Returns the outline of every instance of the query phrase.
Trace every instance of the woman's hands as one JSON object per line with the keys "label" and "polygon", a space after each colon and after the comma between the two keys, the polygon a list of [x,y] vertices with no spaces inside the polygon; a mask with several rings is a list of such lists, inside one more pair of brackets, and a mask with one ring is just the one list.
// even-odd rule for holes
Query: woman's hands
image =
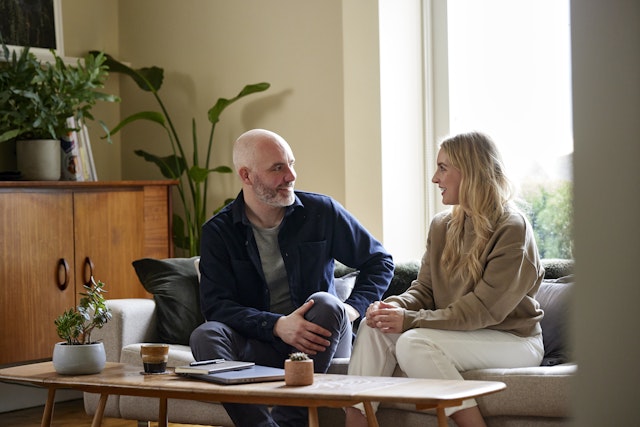
{"label": "woman's hands", "polygon": [[399,333],[403,332],[404,309],[381,301],[377,301],[369,305],[366,311],[366,323],[369,327],[376,328],[385,333]]}

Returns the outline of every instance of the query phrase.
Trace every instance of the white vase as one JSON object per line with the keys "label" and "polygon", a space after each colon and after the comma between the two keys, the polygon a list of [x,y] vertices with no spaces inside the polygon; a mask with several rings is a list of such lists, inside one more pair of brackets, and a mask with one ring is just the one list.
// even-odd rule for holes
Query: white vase
{"label": "white vase", "polygon": [[34,181],[40,180],[47,181],[55,181],[60,180],[61,174],[61,154],[62,156],[60,141],[53,139],[40,139],[38,140],[20,140],[16,142],[16,153],[17,167],[21,174],[23,179]]}
{"label": "white vase", "polygon": [[54,345],[52,361],[55,369],[59,374],[72,375],[94,374],[100,372],[104,369],[106,362],[106,355],[103,343],[101,342],[89,344],[77,345],[69,345],[65,342],[59,342]]}

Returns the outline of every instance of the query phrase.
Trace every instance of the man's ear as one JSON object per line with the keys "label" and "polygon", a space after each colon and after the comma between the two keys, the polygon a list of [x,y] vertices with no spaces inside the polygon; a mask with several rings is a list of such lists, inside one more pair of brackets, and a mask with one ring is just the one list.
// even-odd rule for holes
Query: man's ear
{"label": "man's ear", "polygon": [[241,181],[245,184],[251,184],[251,180],[249,176],[250,172],[248,168],[246,167],[241,167],[238,172]]}

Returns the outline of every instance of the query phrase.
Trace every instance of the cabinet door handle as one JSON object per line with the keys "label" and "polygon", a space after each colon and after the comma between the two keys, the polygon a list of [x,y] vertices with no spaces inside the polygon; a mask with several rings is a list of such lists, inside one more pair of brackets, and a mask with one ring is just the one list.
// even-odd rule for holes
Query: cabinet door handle
{"label": "cabinet door handle", "polygon": [[[83,275],[83,279],[85,286],[91,286],[92,284],[92,280],[94,272],[94,264],[90,257],[86,257],[84,263]],[[87,277],[87,268],[89,273],[88,278]]]}
{"label": "cabinet door handle", "polygon": [[[64,291],[67,287],[69,283],[69,266],[67,262],[64,258],[61,258],[58,263],[58,270],[57,285],[60,290]],[[63,274],[63,280],[61,280],[61,271]]]}

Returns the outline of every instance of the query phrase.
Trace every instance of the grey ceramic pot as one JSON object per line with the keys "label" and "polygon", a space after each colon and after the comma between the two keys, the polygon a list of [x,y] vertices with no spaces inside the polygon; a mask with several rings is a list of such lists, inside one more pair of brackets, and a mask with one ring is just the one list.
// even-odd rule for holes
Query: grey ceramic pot
{"label": "grey ceramic pot", "polygon": [[52,361],[55,369],[59,374],[72,375],[76,375],[93,374],[101,372],[104,368],[106,363],[106,355],[103,343],[101,342],[89,344],[77,345],[69,345],[65,342],[58,342],[54,348]]}

